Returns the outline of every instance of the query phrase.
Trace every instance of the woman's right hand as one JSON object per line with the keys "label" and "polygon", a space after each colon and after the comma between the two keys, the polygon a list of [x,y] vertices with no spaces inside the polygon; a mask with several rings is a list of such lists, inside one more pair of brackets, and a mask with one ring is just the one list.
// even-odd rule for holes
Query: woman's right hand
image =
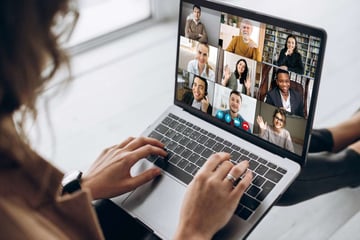
{"label": "woman's right hand", "polygon": [[265,130],[267,127],[267,122],[264,122],[263,118],[259,115],[257,118],[257,122],[261,130]]}
{"label": "woman's right hand", "polygon": [[230,78],[231,74],[230,69],[228,65],[225,65],[224,70],[224,76],[222,81],[222,85],[225,86],[227,85],[228,81]]}
{"label": "woman's right hand", "polygon": [[[230,154],[222,152],[214,154],[208,159],[204,165],[198,172],[188,187],[184,199],[180,215],[180,220],[175,239],[211,239],[217,231],[221,229],[230,219],[234,213],[242,195],[250,184],[252,179],[252,172],[247,170],[249,165],[247,161],[243,161],[236,165],[230,162]],[[227,178],[228,173],[237,178],[243,176],[241,181],[234,187],[233,182]]]}

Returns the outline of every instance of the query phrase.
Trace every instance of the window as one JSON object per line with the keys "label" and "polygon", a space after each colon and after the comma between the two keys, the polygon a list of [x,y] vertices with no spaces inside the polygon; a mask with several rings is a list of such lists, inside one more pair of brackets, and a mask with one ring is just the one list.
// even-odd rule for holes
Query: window
{"label": "window", "polygon": [[69,41],[65,46],[67,48],[73,53],[80,52],[120,37],[145,27],[154,22],[162,19],[177,16],[175,13],[178,9],[178,4],[174,4],[179,0],[172,0],[164,2],[163,0],[138,0],[134,1],[130,0],[78,0],[80,16],[75,29]]}

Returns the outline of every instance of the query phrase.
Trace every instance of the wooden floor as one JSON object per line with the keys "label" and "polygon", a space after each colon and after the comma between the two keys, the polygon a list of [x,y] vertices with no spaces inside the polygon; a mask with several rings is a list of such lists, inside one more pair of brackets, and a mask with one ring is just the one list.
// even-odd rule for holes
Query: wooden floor
{"label": "wooden floor", "polygon": [[[140,32],[75,57],[72,63],[75,80],[64,93],[57,94],[49,104],[46,116],[44,107],[40,112],[38,127],[34,129],[35,148],[65,172],[75,169],[86,170],[104,148],[119,142],[130,136],[137,136],[172,102],[175,65],[175,53],[177,21],[171,21],[157,24]],[[329,126],[349,117],[359,106],[360,98],[358,72],[360,65],[358,43],[360,26],[355,9],[341,2],[338,9],[325,8],[323,13],[316,16],[304,13],[309,21],[314,21],[327,30],[329,36],[318,104],[315,121],[315,127]],[[355,189],[344,189],[289,207],[274,207],[251,234],[248,239],[312,239],[316,240],[329,239],[335,240],[350,239],[360,239],[360,203],[360,188]],[[332,17],[333,12],[340,15],[338,19]],[[295,14],[295,20],[302,15]],[[277,9],[269,12],[276,14]],[[245,1],[249,6],[251,1]],[[265,7],[269,4],[264,1]],[[324,14],[326,19],[321,18]],[[46,118],[48,114],[50,121]]]}

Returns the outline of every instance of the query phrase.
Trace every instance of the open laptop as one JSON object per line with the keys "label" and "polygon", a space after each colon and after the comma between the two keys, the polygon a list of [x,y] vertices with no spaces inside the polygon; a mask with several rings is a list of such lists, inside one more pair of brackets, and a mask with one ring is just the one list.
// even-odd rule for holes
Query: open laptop
{"label": "open laptop", "polygon": [[[253,182],[242,198],[231,220],[215,237],[221,239],[244,239],[266,214],[294,180],[305,163],[317,98],[326,40],[326,34],[324,30],[314,27],[267,15],[220,2],[192,0],[180,0],[178,38],[176,67],[174,77],[174,102],[155,122],[144,131],[143,135],[156,138],[165,143],[169,155],[165,160],[158,156],[151,156],[138,162],[131,171],[135,175],[155,165],[164,169],[162,176],[138,188],[134,192],[111,199],[117,204],[145,225],[159,237],[163,239],[171,239],[177,227],[181,205],[186,187],[201,166],[212,153],[220,151],[230,152],[233,163],[248,160],[254,176]],[[292,100],[287,102],[283,99],[282,106],[277,106],[275,102],[268,103],[269,92],[276,88],[276,73],[280,67],[279,60],[290,34],[297,43],[297,56],[301,56],[297,66],[292,59],[280,65],[288,67],[290,82],[290,99],[300,96],[299,107],[294,106]],[[290,135],[290,139],[283,137],[275,141],[271,138],[264,137],[257,121],[259,115],[270,126],[280,121]],[[189,34],[185,32],[194,18],[193,9],[194,5],[201,8],[200,20],[206,31],[206,38],[201,38],[205,34]],[[229,86],[223,80],[235,72],[240,58],[247,66],[246,82],[235,78],[237,84]],[[247,45],[250,38],[256,48],[241,53],[228,46],[236,44],[233,39],[240,35]],[[234,90],[241,94],[240,103],[235,108],[230,101]],[[279,119],[279,115],[273,115],[279,107],[287,110],[286,119]],[[196,69],[204,63],[208,66],[203,70]],[[205,100],[196,100],[202,93]],[[244,68],[237,71],[244,75]],[[229,113],[239,113],[236,117]]]}

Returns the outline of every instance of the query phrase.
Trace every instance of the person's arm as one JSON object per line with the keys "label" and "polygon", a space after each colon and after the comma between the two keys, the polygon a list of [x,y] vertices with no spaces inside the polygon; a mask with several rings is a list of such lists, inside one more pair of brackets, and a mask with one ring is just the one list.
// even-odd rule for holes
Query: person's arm
{"label": "person's arm", "polygon": [[275,106],[275,105],[274,101],[272,97],[272,94],[274,90],[275,89],[271,90],[268,92],[267,93],[265,99],[265,103],[267,103]]}
{"label": "person's arm", "polygon": [[291,137],[290,132],[285,129],[284,129],[286,132],[286,136],[285,149],[290,150],[288,151],[294,152],[294,148]]}
{"label": "person's arm", "polygon": [[194,33],[191,32],[191,27],[192,19],[190,19],[186,21],[185,30],[185,37],[192,39],[194,39],[195,38]]}
{"label": "person's arm", "polygon": [[251,96],[251,80],[249,76],[248,75],[244,82],[244,92],[247,96]]}
{"label": "person's arm", "polygon": [[195,32],[192,31],[191,26],[193,24],[195,24],[192,19],[188,19],[190,20],[187,20],[185,28],[185,36],[188,38],[195,40],[199,40],[200,36],[199,37],[199,33]]}
{"label": "person's arm", "polygon": [[285,49],[282,49],[279,54],[279,56],[277,60],[276,65],[281,66],[285,66],[286,64],[285,65],[286,60]]}
{"label": "person's arm", "polygon": [[228,51],[234,53],[236,49],[236,44],[238,36],[234,36],[226,49],[226,51]]}
{"label": "person's arm", "polygon": [[[291,106],[292,108],[294,107],[294,110],[292,110],[296,116],[297,115],[303,117],[305,117],[305,113],[304,110],[305,112],[304,106],[303,99],[302,95],[298,92],[297,91],[293,91],[291,92],[295,95],[296,94],[295,98],[297,103],[296,104],[295,106]],[[291,94],[290,96],[290,103],[291,101]]]}
{"label": "person's arm", "polygon": [[202,24],[202,32],[200,33],[201,35],[199,41],[202,42],[206,43],[208,42],[208,38],[205,26]]}
{"label": "person's arm", "polygon": [[255,50],[255,58],[254,58],[257,62],[261,62],[262,61],[262,57],[259,47],[256,47]]}
{"label": "person's arm", "polygon": [[226,87],[228,84],[228,82],[230,78],[231,74],[229,66],[226,64],[224,68],[224,73],[223,78],[221,82],[221,85]]}
{"label": "person's arm", "polygon": [[[251,171],[247,171],[248,165],[248,161],[244,161],[234,166],[230,161],[230,154],[226,153],[217,153],[212,155],[198,172],[187,188],[181,209],[178,227],[174,237],[175,240],[190,239],[211,239],[217,231],[224,227],[233,215],[241,197],[246,189],[250,184],[252,179],[252,175]],[[242,176],[242,180],[234,187],[232,180],[226,177],[230,174],[237,179]],[[211,214],[208,213],[211,208]]]}
{"label": "person's arm", "polygon": [[264,122],[263,118],[261,118],[263,117],[259,115],[257,118],[258,119],[256,119],[260,129],[260,135],[259,133],[260,137],[262,137],[263,139],[267,126],[267,122]]}

